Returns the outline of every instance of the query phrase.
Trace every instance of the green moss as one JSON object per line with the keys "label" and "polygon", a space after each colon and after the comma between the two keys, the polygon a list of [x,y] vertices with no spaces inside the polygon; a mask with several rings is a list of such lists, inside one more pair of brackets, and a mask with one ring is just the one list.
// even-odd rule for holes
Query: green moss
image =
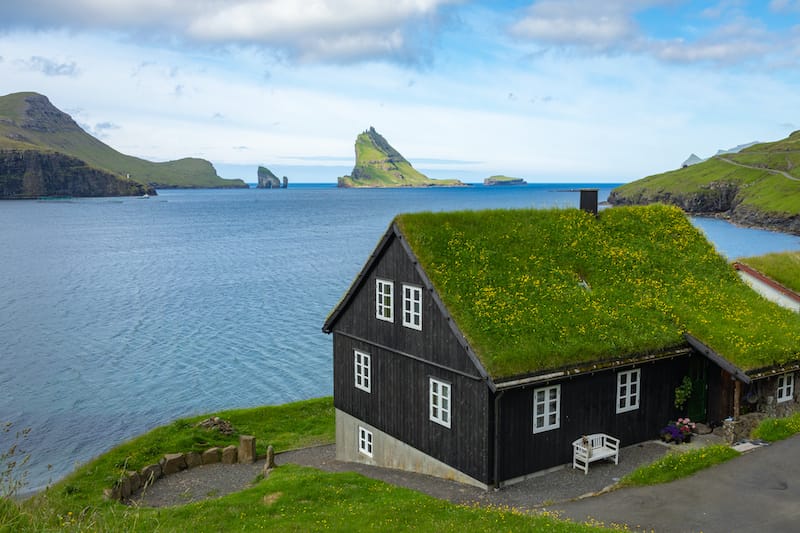
{"label": "green moss", "polygon": [[658,206],[605,209],[598,219],[580,210],[504,210],[406,214],[395,219],[444,302],[491,376],[499,378],[655,351],[682,344],[684,331],[694,335],[745,371],[797,359],[800,342],[800,316],[761,299],[741,281],[730,266],[678,208]]}

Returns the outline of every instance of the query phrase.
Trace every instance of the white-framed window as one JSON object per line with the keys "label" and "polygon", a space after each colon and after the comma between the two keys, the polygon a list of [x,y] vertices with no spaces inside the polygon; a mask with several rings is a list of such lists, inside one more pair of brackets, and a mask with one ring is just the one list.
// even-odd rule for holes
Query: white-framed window
{"label": "white-framed window", "polygon": [[418,330],[422,330],[422,288],[417,286],[403,284],[403,313],[402,320],[403,326]]}
{"label": "white-framed window", "polygon": [[394,292],[393,287],[393,282],[391,281],[380,279],[376,279],[376,318],[390,322],[393,322],[393,296]]}
{"label": "white-framed window", "polygon": [[533,433],[537,433],[559,428],[560,426],[560,385],[551,386],[535,389],[533,393],[534,410],[533,413]]}
{"label": "white-framed window", "polygon": [[621,413],[638,409],[640,396],[640,369],[617,372],[616,413]]}
{"label": "white-framed window", "polygon": [[429,414],[430,420],[449,428],[451,423],[451,384],[432,378],[429,378]]}
{"label": "white-framed window", "polygon": [[358,426],[358,442],[359,452],[369,457],[373,457],[373,436],[372,432],[361,426]]}
{"label": "white-framed window", "polygon": [[355,387],[367,392],[371,392],[371,355],[354,349],[354,379]]}
{"label": "white-framed window", "polygon": [[792,400],[794,392],[794,373],[778,376],[776,396],[778,403]]}

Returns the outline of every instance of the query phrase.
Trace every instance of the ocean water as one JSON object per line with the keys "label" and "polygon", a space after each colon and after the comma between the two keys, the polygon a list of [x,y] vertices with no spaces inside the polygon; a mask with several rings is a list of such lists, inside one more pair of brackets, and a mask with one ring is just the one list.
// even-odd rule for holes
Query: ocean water
{"label": "ocean water", "polygon": [[[29,490],[41,487],[124,440],[180,417],[232,408],[281,403],[332,394],[331,339],[320,331],[324,321],[357,274],[395,214],[409,211],[525,207],[578,206],[578,193],[560,192],[579,185],[537,185],[503,188],[348,190],[329,185],[295,186],[285,190],[234,190],[160,191],[158,197],[1,202],[0,211],[0,424],[11,421],[13,429],[32,428],[24,447],[33,456],[28,467]],[[800,248],[800,238],[777,233],[739,228],[718,220],[694,220],[728,258]],[[11,445],[11,434],[0,434],[0,451]],[[613,186],[600,185],[600,199],[605,199]]]}

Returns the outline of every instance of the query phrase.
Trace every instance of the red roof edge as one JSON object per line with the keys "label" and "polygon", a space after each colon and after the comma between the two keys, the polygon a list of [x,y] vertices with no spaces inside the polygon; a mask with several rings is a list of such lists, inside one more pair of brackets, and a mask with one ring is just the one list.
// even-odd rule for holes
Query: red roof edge
{"label": "red roof edge", "polygon": [[742,271],[755,278],[793,300],[800,303],[800,294],[797,293],[766,276],[760,272],[740,262],[734,262],[732,267],[736,270]]}

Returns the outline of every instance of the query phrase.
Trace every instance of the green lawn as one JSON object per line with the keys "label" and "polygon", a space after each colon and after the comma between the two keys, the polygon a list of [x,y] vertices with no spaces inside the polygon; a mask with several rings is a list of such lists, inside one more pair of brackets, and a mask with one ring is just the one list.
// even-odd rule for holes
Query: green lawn
{"label": "green lawn", "polygon": [[619,487],[660,484],[692,475],[696,472],[731,459],[740,455],[740,453],[727,445],[715,445],[684,452],[680,451],[680,445],[677,445],[677,449],[652,463],[638,468],[621,479],[619,483]]}
{"label": "green lawn", "polygon": [[[225,437],[194,426],[209,414],[174,422],[125,443],[80,467],[73,473],[44,492],[19,504],[0,498],[0,533],[25,532],[131,531],[138,532],[298,531],[532,531],[579,532],[604,531],[600,528],[561,521],[549,515],[530,516],[512,509],[454,505],[404,488],[400,488],[353,473],[329,473],[292,465],[280,466],[267,479],[255,480],[251,488],[220,498],[169,508],[140,508],[104,500],[101,493],[119,477],[123,468],[138,468],[155,461],[165,453],[205,449],[212,445],[224,445],[238,442],[238,436]],[[214,413],[230,422],[242,433],[256,435],[261,448],[270,442],[279,451],[307,445],[334,442],[334,411],[331,397],[290,404]]]}

